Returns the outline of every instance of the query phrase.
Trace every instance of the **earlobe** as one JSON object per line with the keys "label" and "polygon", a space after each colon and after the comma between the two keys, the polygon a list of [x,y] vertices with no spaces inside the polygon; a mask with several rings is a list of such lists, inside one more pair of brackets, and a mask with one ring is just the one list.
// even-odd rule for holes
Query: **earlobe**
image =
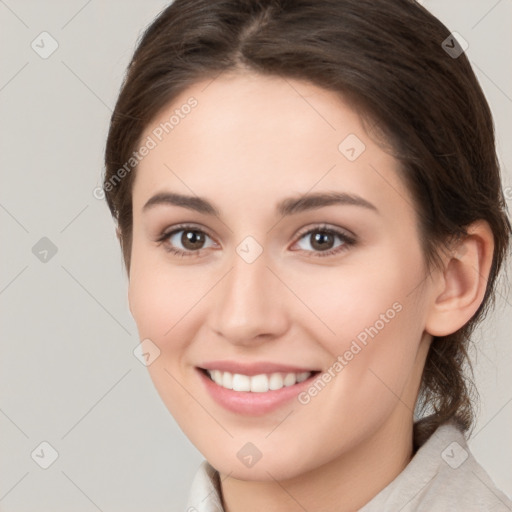
{"label": "earlobe", "polygon": [[487,222],[482,220],[471,224],[467,230],[467,236],[453,246],[444,258],[444,270],[436,272],[434,279],[437,281],[429,308],[425,329],[430,334],[434,336],[445,336],[451,334],[459,329],[469,321],[478,309],[484,297],[491,266],[494,247],[494,241],[492,231]]}

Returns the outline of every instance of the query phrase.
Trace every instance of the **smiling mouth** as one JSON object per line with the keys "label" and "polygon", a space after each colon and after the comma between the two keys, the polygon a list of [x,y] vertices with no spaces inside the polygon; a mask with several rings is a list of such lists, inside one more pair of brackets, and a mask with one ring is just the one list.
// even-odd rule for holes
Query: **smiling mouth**
{"label": "smiling mouth", "polygon": [[216,370],[210,370],[199,368],[198,369],[217,385],[225,389],[241,392],[263,393],[271,391],[276,391],[285,387],[289,387],[302,382],[316,376],[321,371],[310,371],[294,373],[295,372],[280,372],[266,373],[250,376],[242,374]]}

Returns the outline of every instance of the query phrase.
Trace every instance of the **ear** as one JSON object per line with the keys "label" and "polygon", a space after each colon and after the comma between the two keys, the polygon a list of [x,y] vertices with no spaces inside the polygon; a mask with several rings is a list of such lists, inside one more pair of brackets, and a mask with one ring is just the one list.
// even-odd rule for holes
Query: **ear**
{"label": "ear", "polygon": [[479,220],[470,225],[467,229],[467,235],[447,252],[443,257],[443,269],[432,272],[433,282],[433,292],[427,316],[425,330],[433,336],[445,336],[451,334],[459,329],[469,321],[481,305],[485,292],[492,262],[494,247],[494,238],[489,224],[483,220]]}

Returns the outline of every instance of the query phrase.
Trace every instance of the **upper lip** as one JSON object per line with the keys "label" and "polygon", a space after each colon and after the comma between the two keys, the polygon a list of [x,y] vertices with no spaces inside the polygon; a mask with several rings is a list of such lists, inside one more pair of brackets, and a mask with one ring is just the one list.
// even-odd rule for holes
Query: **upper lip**
{"label": "upper lip", "polygon": [[250,376],[262,374],[283,373],[292,373],[313,372],[318,371],[313,369],[270,362],[260,362],[246,363],[224,360],[219,360],[217,361],[210,361],[202,364],[200,368],[208,370],[217,370]]}

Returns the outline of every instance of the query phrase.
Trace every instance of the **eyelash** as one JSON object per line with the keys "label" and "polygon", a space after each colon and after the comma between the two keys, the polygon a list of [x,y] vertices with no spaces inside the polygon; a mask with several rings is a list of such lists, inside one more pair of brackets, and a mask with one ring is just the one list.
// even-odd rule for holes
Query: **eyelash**
{"label": "eyelash", "polygon": [[[316,255],[313,257],[325,257],[343,252],[356,243],[356,240],[343,232],[325,225],[319,225],[298,234],[298,241],[311,233],[320,232],[336,236],[344,243],[339,247],[325,251],[316,251],[298,250],[304,252],[312,252]],[[193,225],[186,224],[176,226],[170,231],[163,232],[156,240],[159,244],[164,244],[164,249],[168,252],[179,257],[198,257],[201,253],[207,249],[200,249],[196,251],[184,251],[163,243],[173,235],[181,231],[192,231],[204,234],[211,238],[206,232]]]}

